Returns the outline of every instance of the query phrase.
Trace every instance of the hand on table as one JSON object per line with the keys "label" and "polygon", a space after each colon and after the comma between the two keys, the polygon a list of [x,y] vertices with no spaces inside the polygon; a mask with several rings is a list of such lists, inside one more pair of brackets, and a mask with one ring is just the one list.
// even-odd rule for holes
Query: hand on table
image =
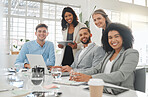
{"label": "hand on table", "polygon": [[62,70],[62,66],[53,66],[50,68],[50,72],[52,68],[61,68]]}
{"label": "hand on table", "polygon": [[26,68],[30,68],[29,69],[31,68],[30,65],[31,64],[24,64],[25,69]]}
{"label": "hand on table", "polygon": [[62,66],[62,72],[69,72],[73,69],[69,66],[67,64],[66,66]]}

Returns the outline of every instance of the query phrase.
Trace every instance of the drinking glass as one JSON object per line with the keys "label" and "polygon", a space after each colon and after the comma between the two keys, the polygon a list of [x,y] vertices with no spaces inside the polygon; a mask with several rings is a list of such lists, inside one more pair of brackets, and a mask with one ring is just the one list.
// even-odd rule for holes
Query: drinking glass
{"label": "drinking glass", "polygon": [[34,85],[41,85],[43,83],[44,77],[44,70],[41,69],[43,68],[32,68],[31,81]]}
{"label": "drinking glass", "polygon": [[15,69],[17,73],[18,71],[19,73],[20,69],[22,69],[21,65],[19,64],[15,64]]}
{"label": "drinking glass", "polygon": [[62,69],[60,68],[52,68],[51,71],[51,73],[54,79],[56,80],[60,80],[61,78],[62,73]]}
{"label": "drinking glass", "polygon": [[73,68],[70,72],[70,80],[74,80],[72,79],[76,76],[79,76],[75,73],[82,73],[80,72],[84,69],[77,69],[73,70]]}

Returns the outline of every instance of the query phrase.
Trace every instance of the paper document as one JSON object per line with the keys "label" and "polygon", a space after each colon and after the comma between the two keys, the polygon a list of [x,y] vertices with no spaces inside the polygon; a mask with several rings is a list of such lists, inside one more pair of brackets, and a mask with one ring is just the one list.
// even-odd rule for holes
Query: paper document
{"label": "paper document", "polygon": [[71,81],[67,79],[63,79],[58,81],[53,81],[53,83],[66,85],[72,85],[77,86],[87,84],[86,82],[81,82]]}

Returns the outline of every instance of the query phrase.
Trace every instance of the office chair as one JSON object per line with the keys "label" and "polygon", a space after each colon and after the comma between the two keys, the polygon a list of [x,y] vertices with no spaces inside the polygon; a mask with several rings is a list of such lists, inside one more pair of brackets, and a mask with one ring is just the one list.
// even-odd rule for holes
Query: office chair
{"label": "office chair", "polygon": [[136,69],[135,72],[135,79],[134,86],[135,90],[142,91],[140,92],[145,92],[146,78],[146,69],[144,68],[139,68],[141,69]]}

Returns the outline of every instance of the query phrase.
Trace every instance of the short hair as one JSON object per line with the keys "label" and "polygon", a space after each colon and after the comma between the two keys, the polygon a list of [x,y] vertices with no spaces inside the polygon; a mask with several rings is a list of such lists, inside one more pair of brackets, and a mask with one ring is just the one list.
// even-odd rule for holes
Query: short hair
{"label": "short hair", "polygon": [[110,22],[111,24],[111,21],[108,17],[108,16],[103,9],[98,9],[94,11],[92,15],[93,16],[95,14],[101,14],[106,20],[106,25],[107,27]]}
{"label": "short hair", "polygon": [[82,29],[81,27],[79,31],[83,29],[87,29],[89,33],[91,33],[90,29],[87,27],[82,27]]}
{"label": "short hair", "polygon": [[134,40],[134,38],[132,34],[132,30],[128,27],[122,24],[118,23],[110,23],[112,24],[108,24],[110,25],[108,26],[103,34],[102,39],[101,39],[103,47],[106,52],[112,51],[114,49],[109,45],[108,40],[108,35],[109,31],[116,30],[114,31],[118,31],[118,32],[122,38],[123,42],[122,46],[123,46],[125,50],[129,48],[132,48]]}
{"label": "short hair", "polygon": [[70,7],[65,7],[62,12],[62,18],[61,22],[62,30],[65,30],[67,27],[68,26],[64,16],[66,12],[68,12],[72,14],[73,14],[73,19],[72,23],[74,26],[75,27],[76,27],[78,23],[79,23],[77,19],[78,19],[78,18],[74,10]]}
{"label": "short hair", "polygon": [[43,27],[45,27],[48,31],[48,26],[45,24],[38,24],[36,27],[36,32],[38,28]]}

